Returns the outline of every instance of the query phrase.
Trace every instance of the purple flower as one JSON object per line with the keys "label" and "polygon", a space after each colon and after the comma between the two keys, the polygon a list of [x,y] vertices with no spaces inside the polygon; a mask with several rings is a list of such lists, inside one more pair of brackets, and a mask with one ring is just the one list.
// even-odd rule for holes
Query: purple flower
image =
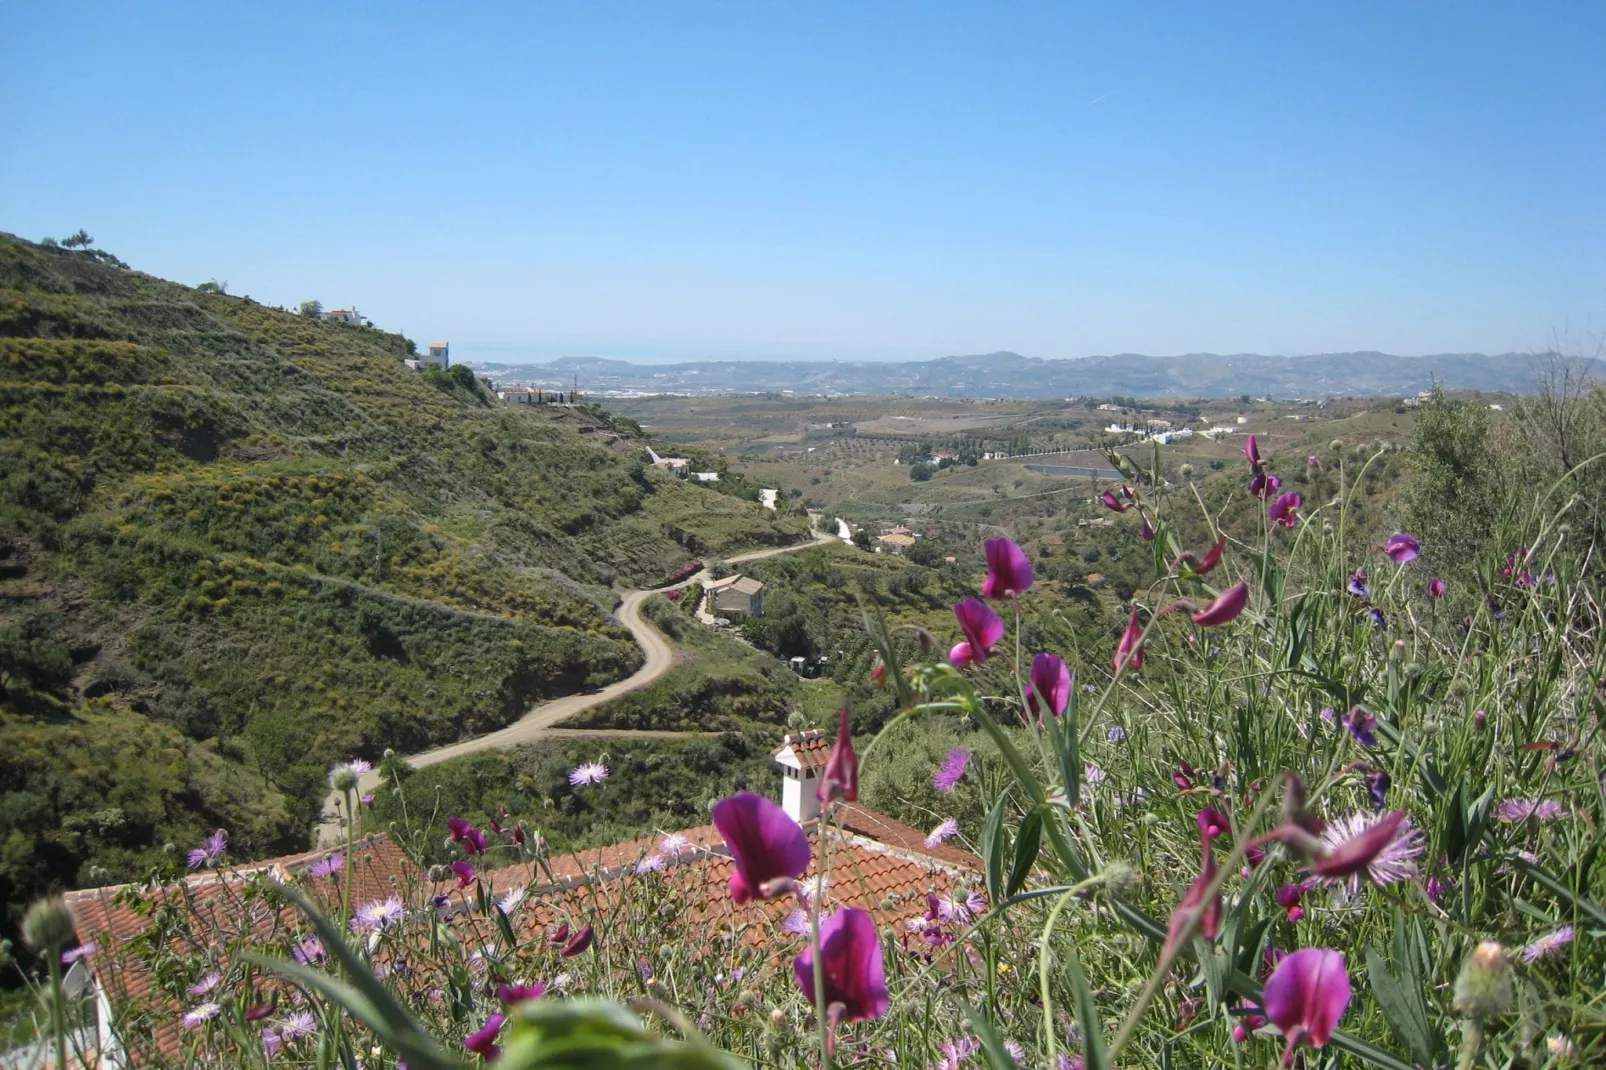
{"label": "purple flower", "polygon": [[1029,560],[1019,546],[1008,538],[995,538],[985,541],[984,548],[988,569],[988,575],[982,587],[983,596],[990,599],[1002,599],[1023,594],[1033,585],[1033,570]]}
{"label": "purple flower", "polygon": [[465,1037],[464,1044],[466,1049],[484,1058],[487,1062],[494,1061],[500,1053],[500,1048],[495,1042],[506,1019],[504,1015],[499,1013],[491,1015],[482,1029]]}
{"label": "purple flower", "polygon": [[1225,816],[1213,808],[1207,807],[1198,814],[1197,821],[1198,827],[1202,835],[1210,840],[1230,831],[1230,825]]}
{"label": "purple flower", "polygon": [[448,819],[447,826],[452,840],[461,846],[467,855],[479,855],[485,852],[487,844],[484,834],[462,818],[455,818]]}
{"label": "purple flower", "polygon": [[961,747],[951,749],[933,776],[933,786],[936,791],[945,795],[951,795],[967,769],[971,754],[969,747]]}
{"label": "purple flower", "polygon": [[214,970],[205,974],[193,985],[188,990],[191,995],[199,996],[210,993],[223,979],[223,975],[219,972]]}
{"label": "purple flower", "polygon": [[1263,1000],[1265,1014],[1289,1040],[1283,1064],[1291,1064],[1294,1050],[1304,1043],[1317,1049],[1326,1045],[1351,1000],[1351,987],[1344,954],[1330,949],[1304,948],[1287,956],[1280,961],[1265,986]]}
{"label": "purple flower", "polygon": [[1320,458],[1316,455],[1307,455],[1307,467],[1318,467],[1320,464]]}
{"label": "purple flower", "polygon": [[1521,956],[1524,963],[1532,963],[1538,960],[1558,953],[1574,940],[1574,926],[1567,925],[1534,940],[1522,950]]}
{"label": "purple flower", "polygon": [[811,935],[811,924],[808,912],[802,909],[794,909],[783,923],[783,929],[794,934],[807,937]]}
{"label": "purple flower", "polygon": [[778,804],[748,791],[718,801],[712,812],[713,822],[730,851],[735,869],[730,881],[732,899],[740,906],[756,898],[768,898],[765,887],[770,881],[800,878],[810,862],[810,846],[802,829]]}
{"label": "purple flower", "polygon": [[1070,672],[1061,658],[1050,653],[1038,653],[1033,659],[1028,686],[1024,689],[1023,697],[1028,714],[1040,716],[1045,708],[1058,717],[1067,709],[1072,683]]}
{"label": "purple flower", "polygon": [[307,872],[311,876],[317,878],[327,877],[342,870],[344,865],[344,855],[340,853],[335,853],[318,860],[310,865]]}
{"label": "purple flower", "polygon": [[1104,505],[1111,510],[1120,513],[1124,512],[1131,507],[1120,501],[1111,491],[1105,490],[1101,496],[1101,500]]}
{"label": "purple flower", "polygon": [[371,902],[357,909],[352,920],[352,927],[355,931],[362,932],[383,930],[401,922],[406,912],[399,897],[392,896],[385,900]]}
{"label": "purple flower", "polygon": [[[1003,621],[982,601],[970,597],[954,606],[954,612],[967,641],[959,646],[967,647],[967,654],[960,656],[979,664],[985,663],[989,653],[1003,637],[1005,629]],[[955,664],[959,664],[960,658],[954,656],[961,648],[956,646],[951,657]]]}
{"label": "purple flower", "polygon": [[316,1017],[309,1011],[294,1011],[285,1017],[279,1024],[279,1033],[284,1040],[296,1040],[316,1033],[319,1027]]}
{"label": "purple flower", "polygon": [[62,952],[61,961],[63,965],[71,965],[82,959],[90,958],[98,949],[97,944],[93,942],[86,943]]}
{"label": "purple flower", "polygon": [[1364,813],[1355,813],[1336,821],[1320,835],[1326,853],[1311,864],[1310,869],[1321,882],[1328,885],[1347,884],[1352,894],[1359,891],[1363,875],[1379,888],[1413,877],[1417,872],[1416,859],[1423,851],[1423,837],[1403,811],[1396,811],[1389,814],[1375,817]]}
{"label": "purple flower", "polygon": [[476,880],[477,873],[472,864],[462,860],[451,862],[450,868],[456,877],[459,888],[466,888]]}
{"label": "purple flower", "polygon": [[[826,1006],[842,1004],[842,1017],[849,1021],[880,1018],[890,1006],[885,982],[880,941],[873,918],[864,910],[849,907],[838,910],[820,923],[821,962]],[[815,997],[813,947],[805,947],[795,959],[794,972],[802,991],[812,1002]]]}
{"label": "purple flower", "polygon": [[320,939],[316,936],[307,936],[299,944],[291,949],[292,956],[295,961],[304,965],[313,965],[323,961],[326,954]]}
{"label": "purple flower", "polygon": [[1264,463],[1258,449],[1258,443],[1255,434],[1250,434],[1246,439],[1244,450],[1246,458],[1253,468],[1259,469]]}
{"label": "purple flower", "polygon": [[596,761],[583,763],[578,766],[569,774],[568,781],[573,786],[579,786],[599,784],[608,777],[609,771],[604,763]]}
{"label": "purple flower", "polygon": [[1386,617],[1382,609],[1374,606],[1368,609],[1367,614],[1377,628],[1382,629],[1387,628],[1387,622]]}
{"label": "purple flower", "polygon": [[1192,614],[1192,618],[1195,624],[1205,627],[1212,627],[1228,623],[1236,618],[1246,608],[1249,592],[1246,581],[1241,581],[1222,593],[1204,608]]}
{"label": "purple flower", "polygon": [[1292,529],[1297,526],[1297,510],[1303,505],[1303,496],[1298,492],[1289,492],[1279,496],[1270,508],[1269,514],[1272,521],[1277,525]]}
{"label": "purple flower", "polygon": [[1292,923],[1300,920],[1306,915],[1300,901],[1308,887],[1303,882],[1282,885],[1274,894],[1274,900],[1285,909],[1288,920]]}
{"label": "purple flower", "polygon": [[1140,537],[1147,541],[1153,541],[1156,537],[1156,533],[1147,521],[1145,520],[1140,530]]}
{"label": "purple flower", "polygon": [[[500,984],[496,990],[496,996],[502,1003],[511,1005],[544,997],[545,986],[538,982],[530,985],[522,985]],[[651,976],[649,966],[647,977]]]}
{"label": "purple flower", "polygon": [[1134,603],[1127,626],[1117,646],[1113,661],[1113,667],[1118,673],[1124,664],[1129,671],[1137,671],[1141,669],[1143,661],[1142,638],[1143,630],[1139,619],[1138,608]]}
{"label": "purple flower", "polygon": [[1446,591],[1446,585],[1444,581],[1438,577],[1434,577],[1428,581],[1425,590],[1426,597],[1431,600],[1438,600],[1442,598]]}
{"label": "purple flower", "polygon": [[957,819],[950,817],[939,823],[925,839],[925,845],[929,848],[934,848],[958,833],[959,827]]}
{"label": "purple flower", "polygon": [[682,833],[677,832],[664,835],[660,844],[660,851],[665,854],[673,854],[677,855],[690,848],[690,840]]}
{"label": "purple flower", "polygon": [[560,956],[564,958],[576,957],[589,949],[594,939],[594,929],[592,925],[588,924],[572,935],[560,950]]}
{"label": "purple flower", "polygon": [[1513,799],[1504,801],[1497,807],[1496,815],[1499,820],[1510,823],[1517,823],[1531,819],[1542,822],[1553,820],[1567,813],[1558,801],[1552,800],[1527,800]]}
{"label": "purple flower", "polygon": [[666,862],[665,856],[658,854],[652,854],[644,857],[638,861],[634,868],[634,872],[639,875],[665,870]]}
{"label": "purple flower", "polygon": [[1396,563],[1404,564],[1416,559],[1420,554],[1421,547],[1419,541],[1407,533],[1396,533],[1388,538],[1384,547],[1385,554]]}
{"label": "purple flower", "polygon": [[1345,717],[1345,726],[1356,742],[1365,747],[1373,747],[1377,745],[1376,731],[1377,721],[1375,714],[1359,706],[1354,706]]}
{"label": "purple flower", "polygon": [[1385,807],[1387,793],[1391,785],[1391,776],[1385,771],[1380,769],[1373,771],[1367,775],[1367,787],[1370,800],[1375,811],[1382,811]]}
{"label": "purple flower", "polygon": [[1110,728],[1107,734],[1107,742],[1111,744],[1116,744],[1127,740],[1127,733],[1123,726],[1115,725]]}
{"label": "purple flower", "polygon": [[1264,499],[1270,498],[1277,494],[1280,488],[1281,482],[1278,476],[1258,471],[1250,481],[1249,490],[1252,496]]}
{"label": "purple flower", "polygon": [[1346,583],[1346,589],[1352,595],[1359,598],[1369,598],[1370,591],[1364,570],[1358,570],[1351,574]]}
{"label": "purple flower", "polygon": [[198,868],[202,866],[215,864],[221,857],[227,848],[227,836],[221,829],[208,836],[201,846],[189,852],[187,858],[188,868]]}
{"label": "purple flower", "polygon": [[209,1001],[196,1006],[184,1014],[181,1019],[181,1023],[185,1028],[193,1030],[221,1014],[221,1008],[218,1003]]}
{"label": "purple flower", "polygon": [[277,1032],[269,1029],[263,1031],[261,1037],[264,1053],[270,1058],[277,1056],[282,1047],[282,1039]]}
{"label": "purple flower", "polygon": [[822,803],[837,799],[853,802],[857,800],[858,758],[852,746],[848,707],[843,706],[839,712],[839,730],[817,790],[817,797]]}

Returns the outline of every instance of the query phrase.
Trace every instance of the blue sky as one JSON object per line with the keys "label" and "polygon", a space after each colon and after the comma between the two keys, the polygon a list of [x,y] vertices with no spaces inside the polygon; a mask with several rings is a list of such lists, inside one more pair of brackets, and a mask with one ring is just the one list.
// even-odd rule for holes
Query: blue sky
{"label": "blue sky", "polygon": [[581,352],[633,358],[919,358],[1007,349],[1045,358],[1110,353],[1538,350],[1556,343],[1592,349],[1606,325],[1606,4],[828,4],[56,4],[32,0],[8,7],[6,61],[0,79],[0,228],[34,238],[88,228],[99,244],[146,271],[192,283],[215,277],[262,301],[354,304],[382,326],[453,342],[454,357],[512,360]]}

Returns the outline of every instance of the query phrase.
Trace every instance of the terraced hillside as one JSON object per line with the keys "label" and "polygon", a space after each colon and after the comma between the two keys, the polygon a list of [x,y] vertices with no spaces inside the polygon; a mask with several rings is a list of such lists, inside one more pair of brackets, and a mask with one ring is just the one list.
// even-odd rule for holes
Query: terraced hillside
{"label": "terraced hillside", "polygon": [[470,375],[414,372],[401,363],[412,343],[376,329],[313,321],[245,299],[181,286],[125,269],[103,254],[47,249],[0,235],[0,814],[0,896],[13,905],[48,887],[132,875],[164,842],[188,843],[217,827],[228,831],[237,857],[278,852],[305,842],[332,759],[418,749],[508,723],[536,700],[620,679],[640,662],[629,635],[611,621],[612,584],[654,581],[689,559],[802,538],[807,522],[714,489],[678,482],[643,464],[644,450],[599,409],[502,407]]}

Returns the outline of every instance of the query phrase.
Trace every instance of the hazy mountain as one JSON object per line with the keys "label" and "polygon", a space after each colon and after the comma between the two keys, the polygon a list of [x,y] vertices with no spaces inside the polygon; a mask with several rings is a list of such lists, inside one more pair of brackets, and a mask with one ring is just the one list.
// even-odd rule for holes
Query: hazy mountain
{"label": "hazy mountain", "polygon": [[1373,351],[1291,357],[1201,354],[1161,357],[1133,354],[1047,360],[1000,352],[912,362],[772,362],[712,361],[649,366],[595,357],[567,357],[545,364],[479,364],[480,371],[495,378],[554,388],[567,387],[577,375],[582,391],[702,393],[747,392],[790,392],[798,394],[863,394],[902,393],[948,397],[1008,397],[1039,398],[1118,394],[1145,397],[1219,397],[1245,394],[1280,397],[1381,396],[1413,394],[1438,382],[1452,389],[1528,392],[1547,354],[1447,354],[1406,358]]}

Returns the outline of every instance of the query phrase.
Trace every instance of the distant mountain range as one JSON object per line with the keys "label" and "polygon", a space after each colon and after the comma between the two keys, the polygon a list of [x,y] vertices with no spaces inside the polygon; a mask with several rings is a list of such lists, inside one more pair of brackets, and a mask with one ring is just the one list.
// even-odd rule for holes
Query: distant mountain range
{"label": "distant mountain range", "polygon": [[[645,393],[790,393],[799,395],[898,394],[952,398],[1043,398],[1116,395],[1153,398],[1262,397],[1399,396],[1429,389],[1437,382],[1451,389],[1528,393],[1549,354],[1448,354],[1406,358],[1372,351],[1291,357],[1201,354],[1161,357],[1134,354],[1046,360],[1005,352],[909,362],[710,361],[651,366],[597,357],[564,357],[546,364],[474,363],[481,373],[498,380],[565,390],[578,378],[580,391],[598,394]],[[1595,360],[1591,370],[1598,376],[1606,366]]]}

